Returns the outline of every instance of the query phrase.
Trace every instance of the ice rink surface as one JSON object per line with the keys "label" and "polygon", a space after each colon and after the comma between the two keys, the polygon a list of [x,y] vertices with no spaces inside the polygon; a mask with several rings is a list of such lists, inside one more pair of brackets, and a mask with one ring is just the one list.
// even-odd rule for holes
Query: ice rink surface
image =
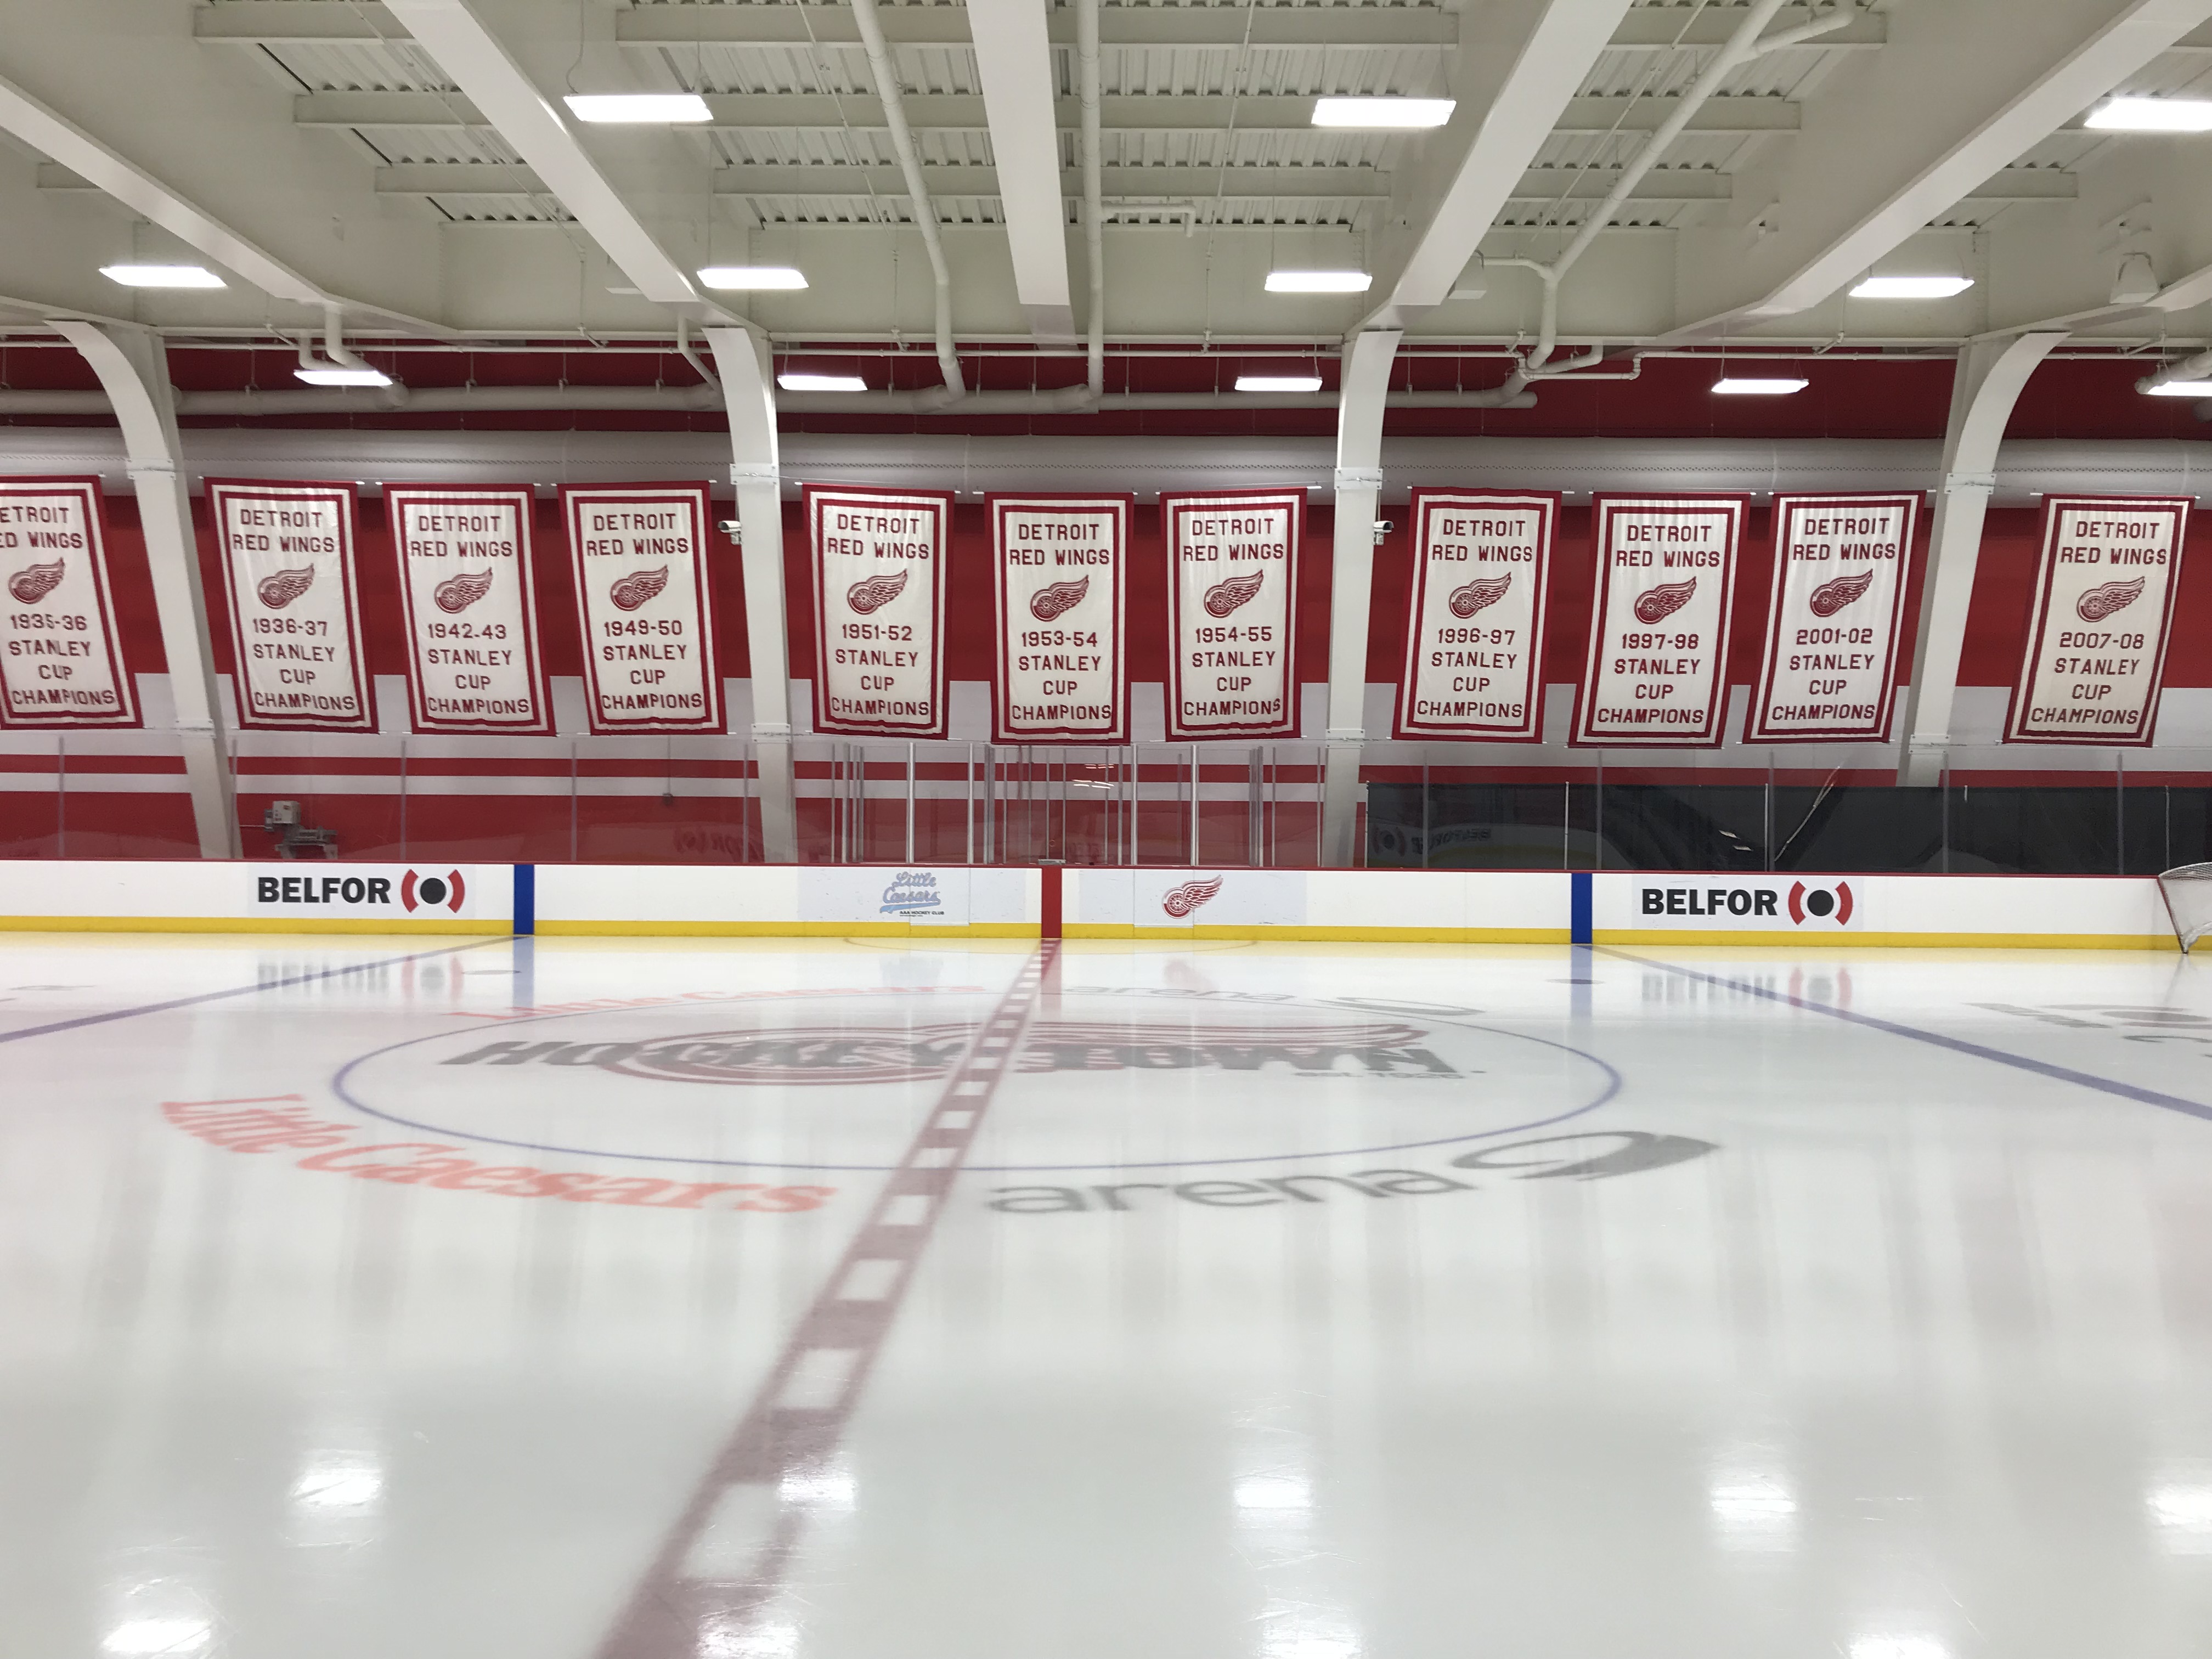
{"label": "ice rink surface", "polygon": [[70,937],[0,943],[0,1654],[37,1659],[2202,1659],[2212,1624],[2212,963],[2145,954],[1095,945],[926,948],[834,942],[272,940]]}

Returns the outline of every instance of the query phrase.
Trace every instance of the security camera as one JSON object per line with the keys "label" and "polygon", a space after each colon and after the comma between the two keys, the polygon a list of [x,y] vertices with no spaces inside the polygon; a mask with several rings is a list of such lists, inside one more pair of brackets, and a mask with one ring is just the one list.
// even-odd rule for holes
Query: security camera
{"label": "security camera", "polygon": [[737,518],[717,520],[719,529],[733,542],[742,542],[742,523]]}
{"label": "security camera", "polygon": [[1394,521],[1379,520],[1373,522],[1373,542],[1379,546],[1391,532],[1395,527]]}

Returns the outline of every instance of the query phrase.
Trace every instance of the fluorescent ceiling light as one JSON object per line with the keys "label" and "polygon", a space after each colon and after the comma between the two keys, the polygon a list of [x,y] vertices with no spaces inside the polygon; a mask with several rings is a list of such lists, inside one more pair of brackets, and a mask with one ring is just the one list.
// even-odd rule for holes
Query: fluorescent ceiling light
{"label": "fluorescent ceiling light", "polygon": [[1939,299],[1953,297],[1974,285],[1972,278],[1952,276],[1868,276],[1849,291],[1851,297],[1881,299]]}
{"label": "fluorescent ceiling light", "polygon": [[1319,375],[1240,375],[1236,379],[1235,388],[1238,392],[1282,392],[1305,393],[1320,392],[1323,384]]}
{"label": "fluorescent ceiling light", "polygon": [[131,287],[182,289],[222,289],[227,285],[220,276],[201,266],[186,264],[119,264],[100,267],[100,273],[115,283]]}
{"label": "fluorescent ceiling light", "polygon": [[1808,380],[1801,378],[1725,376],[1715,382],[1711,389],[1716,395],[1754,396],[1787,396],[1803,390],[1810,384]]}
{"label": "fluorescent ceiling light", "polygon": [[589,123],[656,124],[702,123],[712,120],[712,112],[703,98],[694,93],[643,93],[635,94],[568,94],[563,100],[576,119]]}
{"label": "fluorescent ceiling light", "polygon": [[2088,116],[2083,125],[2089,129],[2117,131],[2200,133],[2212,131],[2212,100],[2123,97],[2112,100]]}
{"label": "fluorescent ceiling light", "polygon": [[1373,280],[1369,273],[1354,270],[1272,270],[1265,280],[1267,291],[1275,293],[1359,293],[1366,291]]}
{"label": "fluorescent ceiling light", "polygon": [[2144,388],[2145,395],[2183,398],[2212,398],[2212,379],[2166,381]]}
{"label": "fluorescent ceiling light", "polygon": [[862,392],[869,390],[866,380],[858,375],[793,373],[780,373],[777,377],[778,386],[787,392]]}
{"label": "fluorescent ceiling light", "polygon": [[301,367],[295,369],[295,378],[311,386],[347,387],[357,386],[375,387],[390,386],[392,383],[391,377],[380,371],[368,366],[354,367],[330,364],[319,364],[313,367]]}
{"label": "fluorescent ceiling light", "polygon": [[1447,123],[1455,108],[1455,100],[1446,99],[1359,96],[1326,96],[1316,99],[1311,124],[1322,127],[1387,130],[1438,128]]}
{"label": "fluorescent ceiling light", "polygon": [[770,289],[805,289],[809,285],[805,274],[793,268],[783,266],[732,266],[703,267],[696,272],[701,282],[709,289],[721,290]]}

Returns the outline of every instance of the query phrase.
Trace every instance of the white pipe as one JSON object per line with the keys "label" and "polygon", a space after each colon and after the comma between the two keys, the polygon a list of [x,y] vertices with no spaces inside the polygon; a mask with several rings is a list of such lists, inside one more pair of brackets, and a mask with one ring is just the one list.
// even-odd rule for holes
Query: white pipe
{"label": "white pipe", "polygon": [[678,353],[684,362],[694,369],[706,386],[719,393],[720,389],[720,380],[697,354],[690,341],[687,319],[679,314],[677,322],[677,346]]}
{"label": "white pipe", "polygon": [[933,210],[903,106],[902,92],[877,14],[875,0],[853,0],[853,11],[919,230],[930,261],[935,286],[935,343],[943,378],[939,402],[963,397],[966,390],[953,341],[950,273]]}
{"label": "white pipe", "polygon": [[325,356],[331,364],[347,368],[363,369],[371,368],[345,348],[343,338],[341,307],[326,301],[325,307]]}
{"label": "white pipe", "polygon": [[1103,394],[1104,299],[1099,25],[1099,0],[1078,0],[1078,44],[1080,109],[1080,143],[1084,184],[1084,210],[1089,292],[1087,385],[1090,399],[1095,402]]}

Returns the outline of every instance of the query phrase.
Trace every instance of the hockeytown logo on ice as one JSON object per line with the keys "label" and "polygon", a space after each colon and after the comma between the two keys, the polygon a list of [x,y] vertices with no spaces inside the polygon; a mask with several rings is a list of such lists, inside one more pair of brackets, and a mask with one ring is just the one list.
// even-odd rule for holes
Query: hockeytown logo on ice
{"label": "hockeytown logo on ice", "polygon": [[[798,1027],[713,1031],[639,1041],[500,1040],[444,1060],[444,1066],[592,1067],[636,1079],[731,1085],[894,1084],[930,1079],[948,1073],[974,1041],[977,1025],[964,1021],[902,1027]],[[1428,1030],[1405,1024],[1206,1024],[1164,1021],[1042,1020],[1030,1026],[1009,1069],[1019,1074],[1195,1070],[1287,1073],[1293,1075],[1455,1078],[1465,1074],[1427,1047]]]}

